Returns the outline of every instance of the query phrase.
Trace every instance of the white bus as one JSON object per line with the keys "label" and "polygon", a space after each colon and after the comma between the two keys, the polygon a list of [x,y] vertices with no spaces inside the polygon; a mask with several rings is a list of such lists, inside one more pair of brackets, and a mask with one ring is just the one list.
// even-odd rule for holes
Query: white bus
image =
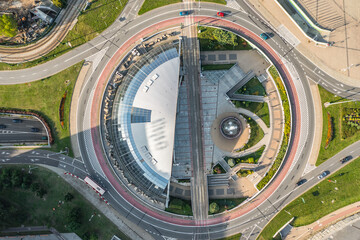
{"label": "white bus", "polygon": [[90,185],[95,191],[101,195],[103,195],[105,192],[105,190],[103,189],[96,183],[91,179],[88,177],[87,176],[84,180],[86,184]]}

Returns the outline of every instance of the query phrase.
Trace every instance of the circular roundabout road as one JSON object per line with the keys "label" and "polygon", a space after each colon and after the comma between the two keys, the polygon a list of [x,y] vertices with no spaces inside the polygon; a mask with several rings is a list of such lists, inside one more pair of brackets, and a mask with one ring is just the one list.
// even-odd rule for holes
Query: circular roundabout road
{"label": "circular roundabout road", "polygon": [[[196,222],[189,217],[185,217],[171,214],[147,207],[145,204],[134,199],[123,186],[119,183],[112,170],[108,165],[106,158],[103,154],[100,134],[99,129],[100,104],[106,84],[118,63],[133,43],[148,35],[155,32],[159,29],[164,29],[172,27],[176,25],[184,24],[184,17],[168,17],[140,31],[127,40],[112,56],[102,70],[95,88],[91,108],[91,133],[93,146],[96,152],[97,158],[106,177],[107,181],[104,181],[108,191],[106,196],[109,200],[110,204],[128,219],[147,231],[153,234],[155,238],[171,237],[181,239],[188,239],[192,238],[201,239],[215,239],[252,229],[252,233],[256,233],[256,225],[262,222],[266,224],[277,210],[272,196],[277,189],[286,177],[289,170],[295,158],[298,149],[301,130],[301,115],[299,97],[291,75],[280,57],[267,42],[263,41],[257,34],[244,27],[240,24],[226,19],[213,18],[213,14],[190,16],[194,18],[195,22],[200,24],[216,26],[233,32],[237,34],[251,42],[267,56],[277,68],[286,86],[291,107],[292,113],[292,129],[288,152],[285,160],[274,180],[259,194],[241,206],[228,212],[211,216],[206,220],[200,223]],[[283,204],[288,198],[287,196],[283,201],[278,203]],[[262,229],[259,226],[257,232]]]}

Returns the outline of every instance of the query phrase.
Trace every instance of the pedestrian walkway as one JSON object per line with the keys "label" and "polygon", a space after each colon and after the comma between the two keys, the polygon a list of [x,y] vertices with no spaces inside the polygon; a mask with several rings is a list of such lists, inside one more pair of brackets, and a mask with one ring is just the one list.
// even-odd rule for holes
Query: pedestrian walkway
{"label": "pedestrian walkway", "polygon": [[[307,12],[309,16],[316,20],[318,25],[321,25],[326,28],[331,28],[332,32],[330,34],[329,41],[334,43],[332,47],[327,47],[316,44],[304,34],[293,20],[280,6],[276,1],[270,1],[252,0],[251,2],[247,0],[248,5],[258,11],[281,35],[284,29],[292,33],[300,42],[296,47],[302,54],[313,62],[321,69],[345,84],[353,86],[359,86],[360,72],[360,64],[358,60],[360,57],[360,42],[359,38],[360,26],[358,23],[360,19],[360,12],[355,10],[359,5],[358,1],[343,1],[339,0],[329,1],[322,0],[316,1],[304,0],[298,1]],[[282,35],[286,40],[293,41],[286,35]]]}
{"label": "pedestrian walkway", "polygon": [[312,224],[300,227],[292,228],[288,235],[286,236],[285,240],[290,240],[294,239],[299,240],[312,239],[314,240],[332,239],[331,235],[341,230],[345,227],[349,225],[360,218],[360,202],[357,202],[337,210],[323,217]]}

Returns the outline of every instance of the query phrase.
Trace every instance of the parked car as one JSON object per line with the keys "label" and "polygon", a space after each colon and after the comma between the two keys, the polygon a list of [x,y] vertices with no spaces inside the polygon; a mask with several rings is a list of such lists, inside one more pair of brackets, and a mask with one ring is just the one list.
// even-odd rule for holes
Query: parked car
{"label": "parked car", "polygon": [[181,16],[185,16],[190,14],[190,11],[182,11],[178,14]]}
{"label": "parked car", "polygon": [[222,12],[217,12],[217,16],[222,17],[224,17],[226,15]]}
{"label": "parked car", "polygon": [[20,119],[12,119],[12,122],[15,123],[21,123],[23,121]]}
{"label": "parked car", "polygon": [[266,40],[270,38],[268,34],[266,33],[261,33],[260,36],[263,40]]}
{"label": "parked car", "polygon": [[47,136],[42,136],[42,138],[40,139],[44,140],[48,140]]}
{"label": "parked car", "polygon": [[306,179],[302,179],[296,183],[298,186],[299,186],[305,183],[306,182],[308,181]]}
{"label": "parked car", "polygon": [[319,179],[321,179],[330,174],[330,171],[325,171],[319,175],[318,178]]}
{"label": "parked car", "polygon": [[348,155],[350,156],[347,156],[341,160],[341,163],[344,163],[352,159],[352,156]]}
{"label": "parked car", "polygon": [[31,128],[31,131],[34,132],[39,132],[40,131],[39,128]]}
{"label": "parked car", "polygon": [[0,124],[0,129],[5,129],[6,127],[6,125]]}

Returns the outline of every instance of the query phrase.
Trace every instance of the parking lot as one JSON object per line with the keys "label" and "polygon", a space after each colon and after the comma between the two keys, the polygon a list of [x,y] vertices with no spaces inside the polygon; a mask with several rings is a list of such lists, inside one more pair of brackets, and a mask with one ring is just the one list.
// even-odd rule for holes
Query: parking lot
{"label": "parking lot", "polygon": [[26,145],[47,144],[48,140],[48,136],[46,131],[42,123],[36,118],[31,116],[11,115],[0,115],[0,145]]}

